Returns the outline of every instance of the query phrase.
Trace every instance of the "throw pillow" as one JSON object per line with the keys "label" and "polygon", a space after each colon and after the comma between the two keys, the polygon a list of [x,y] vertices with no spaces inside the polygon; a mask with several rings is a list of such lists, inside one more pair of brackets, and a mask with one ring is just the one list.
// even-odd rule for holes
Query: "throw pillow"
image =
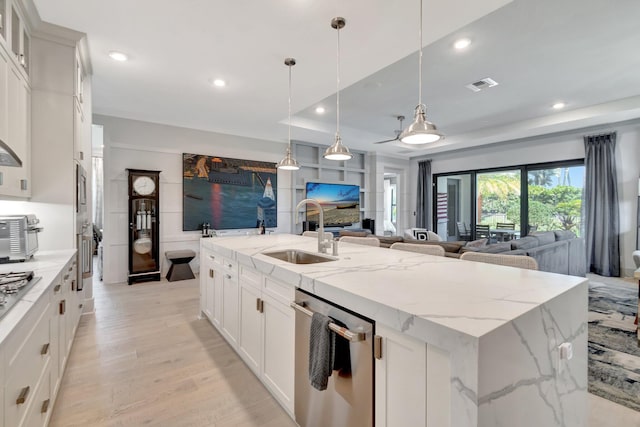
{"label": "throw pillow", "polygon": [[572,231],[568,230],[554,230],[555,238],[556,236],[556,241],[568,240],[576,238],[576,236]]}
{"label": "throw pillow", "polygon": [[429,238],[429,236],[428,231],[416,231],[415,234],[415,239],[421,241],[431,240]]}
{"label": "throw pillow", "polygon": [[480,239],[468,242],[465,246],[467,248],[478,248],[486,246],[487,244],[488,239],[486,238],[482,238],[484,239]]}
{"label": "throw pillow", "polygon": [[436,233],[431,231],[427,231],[428,236],[428,240],[437,241],[443,241],[443,239]]}
{"label": "throw pillow", "polygon": [[404,235],[405,237],[415,239],[416,237],[416,232],[419,231],[428,231],[424,228],[412,228],[405,230]]}
{"label": "throw pillow", "polygon": [[536,238],[537,238],[539,242],[539,246],[546,245],[552,243],[556,241],[555,233],[552,231],[545,231],[541,232],[535,232],[530,235]]}
{"label": "throw pillow", "polygon": [[513,250],[522,249],[528,249],[536,247],[539,245],[539,240],[532,236],[527,236],[522,238],[511,241],[511,247]]}
{"label": "throw pillow", "polygon": [[510,242],[504,242],[500,243],[492,244],[479,249],[479,252],[488,253],[499,253],[504,252],[511,251],[511,246]]}

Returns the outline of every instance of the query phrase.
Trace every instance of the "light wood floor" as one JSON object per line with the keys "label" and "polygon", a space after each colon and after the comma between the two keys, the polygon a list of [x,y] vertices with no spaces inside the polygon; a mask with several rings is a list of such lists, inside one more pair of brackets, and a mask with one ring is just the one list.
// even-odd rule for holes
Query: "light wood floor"
{"label": "light wood floor", "polygon": [[208,321],[197,319],[199,291],[197,279],[170,283],[164,280],[160,282],[139,283],[129,287],[125,284],[105,285],[94,279],[96,314],[82,316],[65,374],[49,425],[53,427],[94,426],[165,426],[169,427],[196,426],[295,426],[295,424]]}
{"label": "light wood floor", "polygon": [[[250,426],[286,427],[295,425],[242,361],[208,322],[197,318],[199,292],[197,279],[170,283],[165,280],[128,286],[124,284],[104,285],[94,278],[96,314],[82,316],[61,388],[52,416],[50,427],[101,426],[134,427],[141,425],[171,427]],[[590,394],[589,426],[594,427],[640,427],[640,413]]]}

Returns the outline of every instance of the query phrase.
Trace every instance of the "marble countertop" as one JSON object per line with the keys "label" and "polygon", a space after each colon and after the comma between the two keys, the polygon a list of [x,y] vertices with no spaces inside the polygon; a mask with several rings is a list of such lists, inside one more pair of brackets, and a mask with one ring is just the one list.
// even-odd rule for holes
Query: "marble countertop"
{"label": "marble countertop", "polygon": [[67,250],[45,251],[40,251],[29,261],[18,263],[0,264],[0,273],[13,272],[29,271],[33,270],[36,276],[41,278],[0,320],[0,346],[12,331],[26,315],[33,306],[47,290],[63,268],[76,253],[75,249]]}
{"label": "marble countertop", "polygon": [[507,267],[483,263],[345,243],[339,243],[339,254],[335,261],[306,265],[293,264],[263,255],[262,252],[284,249],[297,249],[317,253],[317,239],[286,234],[225,237],[202,240],[202,245],[269,275],[388,325],[425,341],[434,336],[442,336],[442,332],[454,332],[470,337],[479,338],[585,282],[586,278]]}

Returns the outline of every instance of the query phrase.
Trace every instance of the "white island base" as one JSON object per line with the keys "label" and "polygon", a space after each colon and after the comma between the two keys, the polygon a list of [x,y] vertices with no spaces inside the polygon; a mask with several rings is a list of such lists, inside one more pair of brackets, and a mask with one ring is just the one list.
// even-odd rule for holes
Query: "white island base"
{"label": "white island base", "polygon": [[[287,308],[285,299],[298,287],[376,321],[376,334],[382,338],[382,355],[375,366],[375,426],[495,427],[500,426],[536,427],[543,426],[584,427],[587,421],[587,280],[582,278],[358,245],[341,244],[336,261],[306,265],[292,264],[261,254],[271,250],[294,249],[315,252],[318,244],[314,239],[290,235],[265,235],[201,239],[201,309],[246,362],[253,360],[242,347],[242,327],[253,314],[241,308],[243,276],[263,285],[260,291],[267,302],[276,302],[283,321],[278,324],[288,339],[279,341],[281,358],[292,361],[294,344],[293,324],[287,326],[284,320],[294,318],[293,309]],[[275,375],[265,375],[265,370],[248,363],[287,411],[293,413],[293,372],[280,371]],[[205,258],[216,258],[224,274],[217,287],[211,279]],[[560,347],[564,344],[572,348],[571,358],[561,358]],[[271,298],[267,284],[273,289],[275,283],[281,301]]]}

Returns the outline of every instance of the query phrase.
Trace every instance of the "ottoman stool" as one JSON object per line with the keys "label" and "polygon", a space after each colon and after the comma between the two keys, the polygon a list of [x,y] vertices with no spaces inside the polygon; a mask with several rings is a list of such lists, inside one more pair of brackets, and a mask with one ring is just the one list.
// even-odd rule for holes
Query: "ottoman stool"
{"label": "ottoman stool", "polygon": [[166,251],[165,256],[172,264],[169,269],[166,277],[168,281],[177,281],[181,280],[194,279],[195,277],[188,263],[195,257],[195,252],[192,250],[178,250],[176,251]]}

